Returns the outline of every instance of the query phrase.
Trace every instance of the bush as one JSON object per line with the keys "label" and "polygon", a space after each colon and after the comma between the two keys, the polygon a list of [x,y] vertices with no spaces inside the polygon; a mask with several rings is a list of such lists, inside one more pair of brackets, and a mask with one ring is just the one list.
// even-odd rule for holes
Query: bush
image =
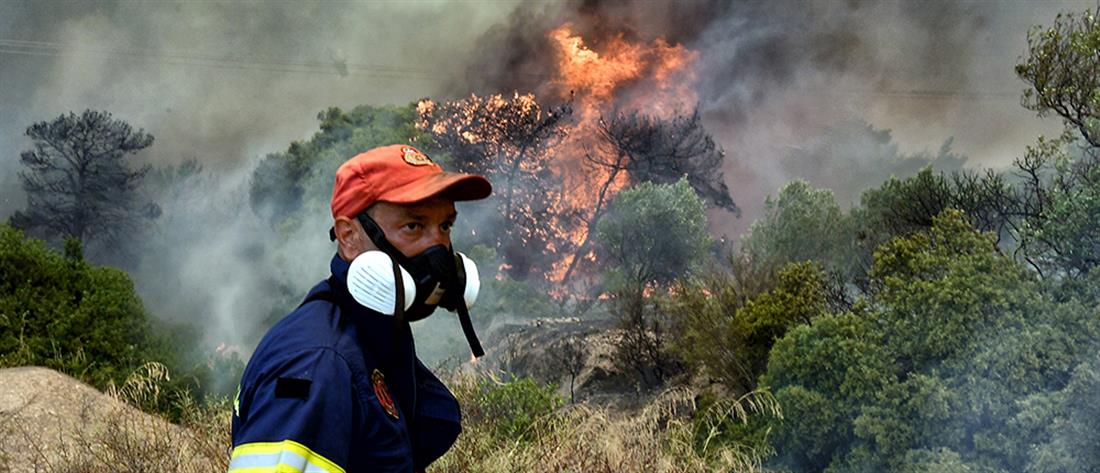
{"label": "bush", "polygon": [[472,399],[465,407],[465,414],[468,422],[492,425],[486,432],[495,441],[505,441],[519,443],[529,440],[531,436],[530,430],[536,422],[549,416],[564,402],[556,393],[557,386],[551,385],[540,385],[528,377],[504,382],[494,378],[487,378],[468,386],[472,391],[467,393]]}
{"label": "bush", "polygon": [[780,269],[769,285],[771,289],[751,297],[742,290],[735,275],[719,272],[678,283],[671,294],[660,301],[660,310],[668,315],[671,321],[671,351],[692,367],[737,393],[750,392],[756,387],[757,378],[765,371],[771,346],[792,327],[809,322],[811,318],[828,312],[825,275],[814,262],[788,264]]}
{"label": "bush", "polygon": [[658,387],[670,374],[676,362],[667,355],[666,322],[664,315],[654,311],[648,293],[660,291],[676,279],[688,274],[700,265],[711,241],[705,230],[704,204],[685,178],[674,184],[659,184],[645,183],[619,194],[610,207],[607,216],[598,223],[596,239],[602,254],[611,265],[606,277],[606,284],[612,297],[612,310],[622,334],[617,344],[615,356],[617,364],[635,372],[642,383]]}
{"label": "bush", "polygon": [[[25,238],[21,232],[6,225],[0,225],[0,366],[42,365],[61,371],[88,382],[102,389],[111,382],[122,383],[131,372],[146,361],[166,358],[167,343],[155,334],[129,276],[120,270],[93,266],[78,258],[67,258],[48,249],[42,241]],[[76,257],[80,253],[69,249],[70,254]]]}

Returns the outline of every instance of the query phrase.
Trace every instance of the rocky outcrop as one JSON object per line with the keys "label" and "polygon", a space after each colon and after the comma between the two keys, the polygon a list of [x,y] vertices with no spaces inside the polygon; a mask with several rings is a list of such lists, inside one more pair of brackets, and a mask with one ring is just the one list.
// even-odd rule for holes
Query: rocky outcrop
{"label": "rocky outcrop", "polygon": [[0,368],[0,471],[21,472],[149,471],[208,472],[224,468],[201,444],[191,432],[157,417],[144,413],[73,378],[50,369],[37,367]]}

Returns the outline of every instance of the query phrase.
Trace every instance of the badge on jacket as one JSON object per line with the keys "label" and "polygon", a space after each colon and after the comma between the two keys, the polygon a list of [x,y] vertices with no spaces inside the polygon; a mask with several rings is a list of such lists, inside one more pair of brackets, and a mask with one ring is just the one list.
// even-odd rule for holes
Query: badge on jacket
{"label": "badge on jacket", "polygon": [[375,395],[385,412],[395,419],[399,419],[399,415],[391,395],[385,382],[384,377],[380,370],[374,369],[371,375],[371,380]]}

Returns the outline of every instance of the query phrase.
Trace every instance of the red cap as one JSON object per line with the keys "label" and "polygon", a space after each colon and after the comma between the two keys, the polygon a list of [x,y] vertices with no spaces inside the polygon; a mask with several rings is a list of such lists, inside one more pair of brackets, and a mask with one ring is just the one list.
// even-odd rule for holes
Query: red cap
{"label": "red cap", "polygon": [[478,200],[489,196],[492,190],[490,182],[480,175],[446,172],[426,155],[415,148],[407,145],[390,145],[372,149],[353,157],[341,165],[337,170],[331,205],[333,218],[341,216],[352,218],[375,203],[382,201],[401,204],[417,202],[433,196],[440,195],[455,201]]}

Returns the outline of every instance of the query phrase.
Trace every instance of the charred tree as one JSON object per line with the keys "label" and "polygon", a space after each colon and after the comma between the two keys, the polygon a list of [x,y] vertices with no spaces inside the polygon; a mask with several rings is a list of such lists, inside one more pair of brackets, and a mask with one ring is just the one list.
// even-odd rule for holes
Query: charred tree
{"label": "charred tree", "polygon": [[588,351],[587,347],[583,338],[579,338],[575,335],[571,335],[563,339],[555,351],[553,361],[559,375],[564,373],[569,375],[569,383],[570,403],[575,403],[575,383],[577,378],[586,366]]}
{"label": "charred tree", "polygon": [[661,184],[672,184],[685,177],[700,197],[711,204],[737,215],[741,212],[730,196],[721,167],[724,157],[724,153],[703,126],[699,113],[696,109],[691,115],[681,115],[666,120],[636,112],[615,114],[610,120],[600,121],[599,134],[609,143],[617,156],[621,155],[623,159],[610,162],[595,162],[599,165],[626,171],[633,183],[650,182]]}
{"label": "charred tree", "polygon": [[69,113],[53,120],[34,123],[25,132],[34,142],[34,148],[21,153],[21,162],[27,169],[19,174],[28,200],[27,208],[14,214],[11,219],[13,225],[49,240],[77,239],[82,243],[96,242],[108,247],[117,244],[125,234],[137,229],[141,221],[158,217],[161,210],[155,203],[140,201],[138,187],[149,169],[148,165],[136,168],[127,165],[125,158],[150,146],[155,138],[141,130],[134,131],[125,121],[112,119],[110,113],[88,110],[81,114]]}

